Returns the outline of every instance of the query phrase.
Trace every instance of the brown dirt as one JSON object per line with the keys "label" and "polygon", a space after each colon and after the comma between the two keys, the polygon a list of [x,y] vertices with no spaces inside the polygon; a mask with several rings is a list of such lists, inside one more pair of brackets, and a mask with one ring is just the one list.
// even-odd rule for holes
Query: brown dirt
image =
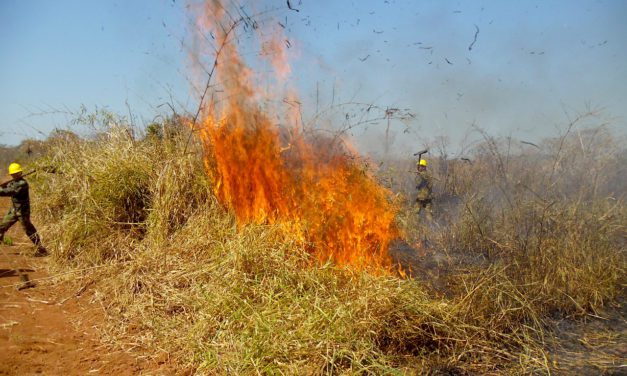
{"label": "brown dirt", "polygon": [[[32,257],[33,248],[18,223],[7,234],[14,242],[13,246],[0,245],[0,375],[139,375],[168,375],[177,373],[163,360],[149,360],[150,354],[131,353],[113,349],[99,341],[98,329],[104,322],[104,311],[100,306],[89,302],[83,293],[65,284],[54,283],[46,271],[50,259]],[[34,287],[18,291],[16,287],[22,283],[19,270],[34,283]],[[0,214],[6,210],[8,203],[3,198],[0,204]]]}

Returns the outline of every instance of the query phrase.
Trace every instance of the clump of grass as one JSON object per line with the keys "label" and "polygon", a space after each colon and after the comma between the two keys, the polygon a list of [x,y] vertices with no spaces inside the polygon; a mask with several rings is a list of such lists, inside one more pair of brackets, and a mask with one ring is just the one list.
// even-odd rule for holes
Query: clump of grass
{"label": "clump of grass", "polygon": [[[39,215],[47,224],[46,233],[59,261],[76,260],[80,263],[96,264],[111,259],[123,259],[148,236],[163,241],[184,219],[198,202],[204,202],[207,197],[206,177],[202,169],[202,162],[197,160],[193,154],[184,155],[178,150],[174,150],[170,145],[183,142],[181,134],[168,132],[169,138],[155,140],[153,136],[143,138],[135,136],[133,129],[123,123],[121,118],[105,112],[102,126],[97,128],[98,118],[90,120],[96,131],[92,137],[84,139],[68,132],[56,132],[46,143],[47,155],[36,164],[49,170],[53,168],[54,174],[40,175],[37,187],[42,193],[38,203],[41,208]],[[179,179],[173,184],[168,184],[172,177]]]}
{"label": "clump of grass", "polygon": [[139,240],[145,230],[144,222],[148,214],[147,210],[150,199],[149,186],[155,168],[152,164],[154,153],[143,145],[137,145],[124,127],[112,127],[107,133],[99,134],[94,140],[83,140],[79,142],[62,140],[55,140],[44,163],[54,165],[61,174],[47,176],[39,185],[40,190],[48,193],[40,198],[40,215],[45,223],[49,223],[47,230],[49,240],[59,259],[71,260],[80,257],[82,262],[97,263],[107,259],[124,256],[123,248],[127,245],[132,247],[133,242]]}
{"label": "clump of grass", "polygon": [[5,235],[3,239],[2,243],[7,246],[13,246],[13,242],[12,238],[7,235]]}

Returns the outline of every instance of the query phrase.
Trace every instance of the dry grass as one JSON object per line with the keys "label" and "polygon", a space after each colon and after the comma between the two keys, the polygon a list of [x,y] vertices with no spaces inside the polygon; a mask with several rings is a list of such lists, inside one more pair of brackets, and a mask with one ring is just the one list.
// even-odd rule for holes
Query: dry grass
{"label": "dry grass", "polygon": [[545,142],[540,150],[521,148],[514,152],[510,140],[497,140],[484,135],[485,142],[476,148],[472,164],[463,163],[463,169],[457,168],[454,176],[440,176],[442,180],[455,179],[447,187],[452,195],[460,200],[459,210],[448,226],[437,230],[431,236],[437,240],[437,246],[449,252],[482,259],[484,264],[501,266],[509,279],[519,286],[536,311],[544,316],[556,314],[579,315],[594,312],[621,294],[625,282],[625,204],[625,154],[618,140],[613,139],[611,134],[601,126]]}
{"label": "dry grass", "polygon": [[[607,199],[607,186],[599,182],[592,193],[575,189],[568,180],[595,175],[603,178],[602,168],[569,171],[562,151],[557,173],[538,164],[536,169],[527,168],[530,155],[511,156],[507,165],[498,161],[499,146],[492,140],[476,151],[473,165],[458,171],[447,193],[460,199],[457,215],[444,230],[424,229],[435,247],[447,253],[482,257],[481,265],[462,262],[449,279],[448,296],[435,294],[421,282],[365,273],[318,264],[276,227],[260,225],[238,227],[234,217],[217,204],[203,168],[201,155],[194,145],[184,156],[186,138],[179,132],[136,138],[126,127],[114,125],[101,130],[90,140],[59,136],[47,141],[47,155],[37,163],[54,166],[63,174],[39,176],[35,186],[37,214],[59,269],[75,269],[72,279],[81,286],[94,280],[94,298],[102,303],[111,319],[103,334],[117,345],[170,353],[179,363],[193,366],[200,374],[508,374],[549,373],[553,359],[547,355],[547,316],[593,312],[616,298],[624,281],[624,231],[625,215],[622,195]],[[550,156],[538,155],[539,159],[553,160]],[[100,267],[81,272],[84,268],[96,265]],[[406,227],[410,236],[415,227]]]}

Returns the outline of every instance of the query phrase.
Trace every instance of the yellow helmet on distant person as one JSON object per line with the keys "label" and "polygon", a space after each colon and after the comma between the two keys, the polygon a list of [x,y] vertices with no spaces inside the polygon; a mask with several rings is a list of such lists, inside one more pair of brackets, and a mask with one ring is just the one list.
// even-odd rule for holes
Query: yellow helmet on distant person
{"label": "yellow helmet on distant person", "polygon": [[427,166],[427,161],[424,159],[420,159],[419,163],[417,164],[420,166],[428,167]]}
{"label": "yellow helmet on distant person", "polygon": [[17,163],[11,163],[9,166],[8,170],[10,175],[18,173],[23,172],[23,170],[21,166]]}

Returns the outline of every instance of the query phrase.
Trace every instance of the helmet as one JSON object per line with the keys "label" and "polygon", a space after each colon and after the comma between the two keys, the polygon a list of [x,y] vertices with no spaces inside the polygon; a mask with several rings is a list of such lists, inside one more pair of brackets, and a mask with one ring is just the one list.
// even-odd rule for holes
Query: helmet
{"label": "helmet", "polygon": [[8,171],[10,175],[18,173],[23,171],[21,166],[17,163],[11,163],[9,166]]}
{"label": "helmet", "polygon": [[428,167],[427,166],[427,161],[424,159],[420,159],[419,163],[417,164],[420,166]]}

